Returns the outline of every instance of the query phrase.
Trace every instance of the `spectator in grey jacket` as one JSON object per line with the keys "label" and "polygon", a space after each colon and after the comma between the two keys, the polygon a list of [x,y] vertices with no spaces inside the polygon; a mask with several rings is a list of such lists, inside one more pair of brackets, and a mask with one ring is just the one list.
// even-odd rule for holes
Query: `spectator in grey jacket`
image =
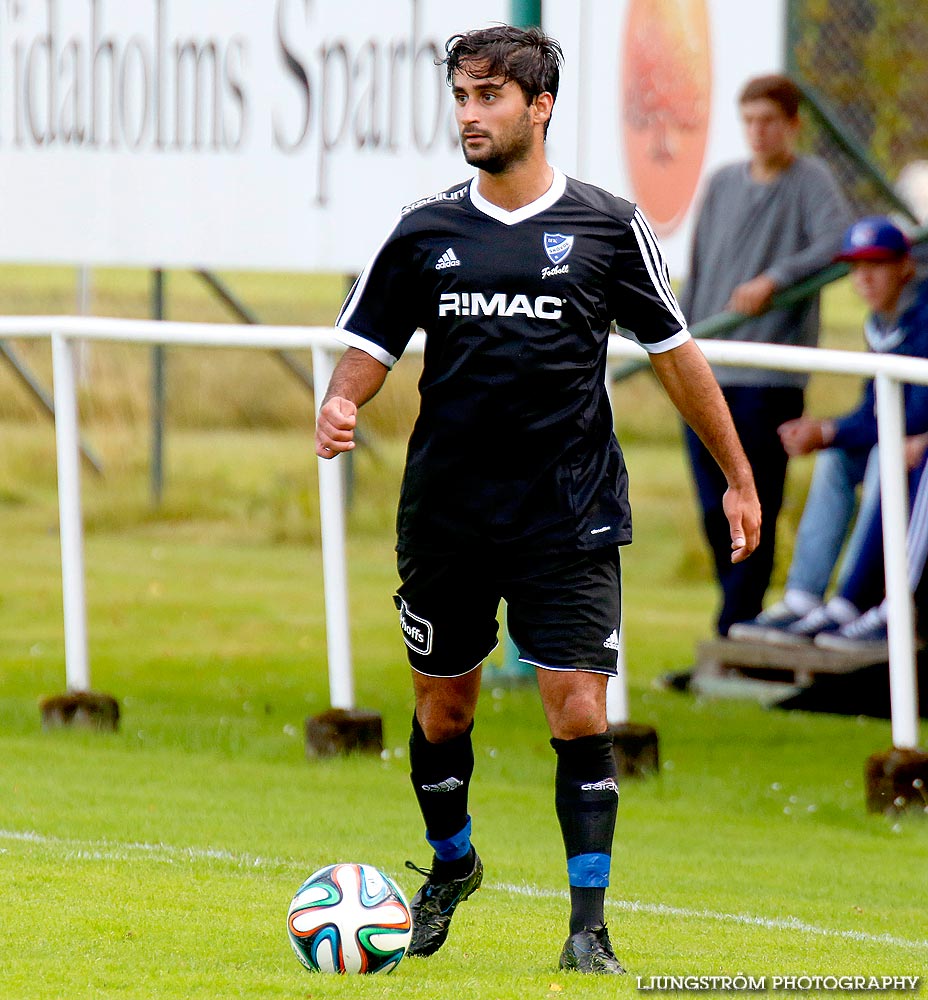
{"label": "spectator in grey jacket", "polygon": [[[723,167],[710,178],[697,217],[689,276],[679,301],[690,324],[729,310],[751,317],[728,336],[734,340],[816,346],[820,322],[816,297],[789,308],[768,309],[774,293],[830,263],[851,220],[847,204],[827,167],[816,158],[797,155],[800,91],[787,77],[772,75],[749,80],[740,94],[739,107],[751,159]],[[722,503],[726,485],[708,451],[694,434],[685,432],[696,490],[702,508],[704,528],[723,595],[717,622],[718,633],[725,636],[731,623],[754,618],[760,611],[773,566],[776,523],[782,500],[787,458],[776,428],[803,413],[806,375],[799,373],[719,366],[715,371],[756,478],[763,519],[761,542],[750,561],[732,565],[730,534]]]}

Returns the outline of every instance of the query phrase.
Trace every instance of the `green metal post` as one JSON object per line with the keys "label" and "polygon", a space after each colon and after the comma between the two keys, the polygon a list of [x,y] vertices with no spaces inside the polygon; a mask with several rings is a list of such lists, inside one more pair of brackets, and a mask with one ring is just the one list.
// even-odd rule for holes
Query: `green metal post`
{"label": "green metal post", "polygon": [[[165,394],[165,352],[164,345],[158,344],[152,347],[151,400],[151,450],[150,493],[153,506],[159,507],[162,501],[163,493]],[[164,320],[164,271],[157,269],[152,272],[151,307],[153,320]]]}
{"label": "green metal post", "polygon": [[524,28],[534,26],[540,26],[542,22],[542,0],[511,0],[511,23],[515,26]]}
{"label": "green metal post", "polygon": [[783,36],[785,48],[784,55],[784,63],[785,71],[793,80],[797,80],[797,70],[796,49],[799,33],[797,29],[797,23],[799,15],[797,0],[789,0],[784,6],[784,14],[785,22]]}
{"label": "green metal post", "polygon": [[[5,340],[0,340],[0,360],[5,361],[24,387],[29,391],[33,398],[53,421],[55,412],[53,396],[48,393],[36,376]],[[81,455],[85,462],[87,467],[97,475],[102,477],[104,473],[102,463],[81,438],[79,443]]]}

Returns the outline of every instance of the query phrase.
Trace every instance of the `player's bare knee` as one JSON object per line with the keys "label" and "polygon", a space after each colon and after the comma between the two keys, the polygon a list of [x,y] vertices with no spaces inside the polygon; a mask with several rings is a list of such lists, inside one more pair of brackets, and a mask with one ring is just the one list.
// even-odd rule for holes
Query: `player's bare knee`
{"label": "player's bare knee", "polygon": [[439,711],[427,712],[424,716],[417,709],[417,715],[420,725],[427,740],[431,743],[440,743],[448,741],[464,733],[470,725],[472,717],[459,712],[446,713]]}
{"label": "player's bare knee", "polygon": [[571,739],[602,732],[606,727],[605,709],[601,699],[593,692],[589,691],[564,692],[563,697],[546,708],[552,735],[561,739]]}
{"label": "player's bare knee", "polygon": [[563,716],[550,722],[551,733],[555,738],[567,740],[594,735],[604,732],[607,728],[606,719],[600,712],[583,712]]}
{"label": "player's bare knee", "polygon": [[416,715],[427,741],[435,743],[446,742],[464,733],[472,723],[480,690],[480,671],[473,671],[463,676],[450,678],[427,676],[413,671],[413,680],[416,702]]}
{"label": "player's bare knee", "polygon": [[452,739],[466,731],[473,720],[473,712],[470,707],[442,697],[426,696],[417,700],[416,715],[427,740],[432,743],[440,743]]}
{"label": "player's bare knee", "polygon": [[606,728],[605,694],[606,677],[586,672],[563,672],[539,671],[539,683],[546,715],[552,735],[561,739],[571,739],[603,732]]}

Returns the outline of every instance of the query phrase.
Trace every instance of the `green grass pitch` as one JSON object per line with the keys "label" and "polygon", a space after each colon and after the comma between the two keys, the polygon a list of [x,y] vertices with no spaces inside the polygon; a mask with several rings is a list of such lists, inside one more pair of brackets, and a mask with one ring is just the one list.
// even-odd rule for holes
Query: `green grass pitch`
{"label": "green grass pitch", "polygon": [[[483,889],[459,911],[447,946],[429,961],[404,961],[392,976],[348,979],[307,974],[291,953],[284,924],[290,897],[308,873],[333,860],[367,861],[383,868],[411,895],[418,883],[402,862],[429,860],[408,780],[405,747],[412,701],[393,605],[392,510],[416,375],[396,372],[364,417],[381,441],[376,454],[359,450],[350,547],[350,607],[358,705],[383,713],[387,756],[308,763],[303,752],[302,723],[328,706],[318,527],[308,402],[272,359],[235,352],[170,351],[166,490],[161,510],[151,511],[147,494],[147,351],[120,347],[92,349],[82,403],[86,437],[107,466],[104,481],[83,477],[90,648],[94,688],[117,695],[123,716],[118,734],[40,730],[38,698],[65,688],[53,431],[5,368],[0,378],[0,1000],[392,997],[413,1000],[508,1000],[637,996],[635,976],[928,973],[928,817],[889,819],[864,813],[863,760],[891,743],[887,722],[767,712],[753,704],[700,701],[651,688],[657,674],[691,663],[694,642],[705,635],[715,601],[671,412],[641,376],[616,390],[617,417],[631,472],[637,541],[623,555],[632,718],[658,727],[663,765],[658,778],[623,783],[607,917],[614,942],[632,976],[620,982],[573,977],[554,971],[566,928],[565,865],[553,810],[553,757],[534,690],[485,691],[475,733],[477,764],[472,806],[476,841],[488,869]],[[266,322],[329,323],[344,290],[342,280],[236,275],[229,280]],[[73,310],[74,276],[70,269],[0,269],[2,312],[47,313]],[[92,309],[99,314],[146,315],[150,283],[143,273],[95,271]],[[169,312],[173,319],[228,319],[191,276],[169,276]],[[826,295],[827,346],[860,346],[858,305],[841,285]],[[813,412],[832,413],[853,404],[854,381],[817,379],[809,393]],[[781,529],[781,578],[811,463],[795,463]],[[47,343],[16,346],[46,380],[50,375]]]}
{"label": "green grass pitch", "polygon": [[90,648],[94,688],[117,695],[124,713],[118,734],[40,730],[37,699],[65,687],[53,471],[44,468],[52,432],[41,423],[30,429],[0,425],[0,516],[3,570],[0,583],[0,997],[12,1000],[394,997],[413,1000],[635,996],[637,975],[923,974],[928,953],[928,817],[889,819],[864,813],[864,758],[891,743],[887,722],[766,711],[754,704],[700,701],[652,688],[655,675],[689,662],[715,601],[698,544],[677,445],[633,444],[628,448],[640,539],[624,555],[632,718],[658,727],[663,764],[659,777],[623,783],[607,915],[616,950],[633,974],[618,984],[557,973],[557,957],[566,932],[565,866],[553,808],[553,756],[534,689],[485,691],[475,732],[474,838],[488,869],[484,888],[458,911],[447,946],[430,960],[406,960],[392,976],[348,979],[305,973],[290,951],[284,923],[291,895],[311,870],[339,859],[369,862],[392,874],[410,896],[418,886],[404,860],[429,861],[407,774],[405,745],[413,702],[390,594],[394,581],[390,512],[399,467],[394,454],[359,459],[350,551],[351,614],[358,705],[383,713],[386,756],[307,762],[301,737],[304,719],[328,707],[320,558],[312,504],[314,468],[306,435],[295,432],[172,432],[165,509],[146,512],[143,461],[119,460],[106,434],[94,436],[111,464],[107,481],[85,483]]}

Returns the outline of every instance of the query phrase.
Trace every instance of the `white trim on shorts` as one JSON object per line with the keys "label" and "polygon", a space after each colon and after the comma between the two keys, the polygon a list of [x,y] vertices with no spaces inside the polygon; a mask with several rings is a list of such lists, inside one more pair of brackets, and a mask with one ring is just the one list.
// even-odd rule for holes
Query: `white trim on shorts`
{"label": "white trim on shorts", "polygon": [[438,679],[452,679],[465,676],[471,673],[483,664],[484,660],[496,650],[499,646],[498,640],[484,658],[482,658],[472,667],[467,670],[457,674],[431,674],[419,669],[410,663],[410,667],[414,672],[427,677]]}
{"label": "white trim on shorts", "polygon": [[588,667],[566,666],[554,666],[542,663],[520,656],[518,661],[544,670],[555,672],[583,672],[612,677],[617,675],[617,668],[614,672],[606,669]]}

